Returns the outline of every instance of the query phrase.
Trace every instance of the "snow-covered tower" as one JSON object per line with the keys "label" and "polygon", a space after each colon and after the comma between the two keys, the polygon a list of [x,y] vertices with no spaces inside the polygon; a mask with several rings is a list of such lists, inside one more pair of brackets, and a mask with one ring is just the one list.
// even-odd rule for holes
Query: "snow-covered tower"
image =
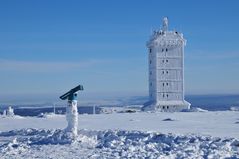
{"label": "snow-covered tower", "polygon": [[189,109],[191,104],[184,100],[184,46],[186,45],[186,41],[183,37],[183,34],[176,31],[168,31],[168,18],[164,17],[163,20],[163,24],[162,29],[158,31],[154,31],[153,35],[152,35],[147,43],[148,50],[149,70],[149,102],[145,103],[143,110],[151,110],[172,112],[175,111],[180,111],[184,109]]}

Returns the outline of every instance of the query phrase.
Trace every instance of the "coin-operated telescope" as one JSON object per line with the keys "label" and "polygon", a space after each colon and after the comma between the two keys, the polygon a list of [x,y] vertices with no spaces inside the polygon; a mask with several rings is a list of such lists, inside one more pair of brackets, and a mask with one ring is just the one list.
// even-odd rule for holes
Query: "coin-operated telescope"
{"label": "coin-operated telescope", "polygon": [[65,128],[66,132],[70,132],[74,138],[77,136],[78,121],[78,117],[77,102],[77,92],[81,90],[84,90],[82,85],[78,85],[78,86],[72,89],[66,93],[61,96],[60,95],[60,99],[65,100],[67,99],[68,100],[68,104],[66,108],[66,119],[68,123],[68,125],[66,129]]}
{"label": "coin-operated telescope", "polygon": [[60,96],[60,99],[64,100],[69,99],[67,100],[72,100],[77,98],[77,94],[74,93],[76,93],[80,90],[84,90],[82,85],[78,85],[78,86],[72,89],[66,93],[64,95]]}

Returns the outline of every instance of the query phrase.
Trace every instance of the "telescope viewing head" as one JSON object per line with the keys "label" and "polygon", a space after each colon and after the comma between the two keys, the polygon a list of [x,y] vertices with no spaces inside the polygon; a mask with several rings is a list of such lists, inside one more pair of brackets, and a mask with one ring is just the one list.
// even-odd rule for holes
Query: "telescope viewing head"
{"label": "telescope viewing head", "polygon": [[78,86],[72,89],[66,93],[61,96],[60,95],[60,99],[64,100],[68,99],[69,100],[76,100],[77,96],[77,92],[80,90],[84,90],[83,86],[82,85],[78,85]]}

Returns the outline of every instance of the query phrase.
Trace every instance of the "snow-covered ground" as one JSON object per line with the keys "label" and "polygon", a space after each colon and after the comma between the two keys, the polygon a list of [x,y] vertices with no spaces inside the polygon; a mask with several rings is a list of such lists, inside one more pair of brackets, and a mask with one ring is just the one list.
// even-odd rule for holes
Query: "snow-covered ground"
{"label": "snow-covered ground", "polygon": [[64,115],[60,115],[46,116],[45,118],[29,117],[22,118],[18,117],[8,117],[4,118],[0,117],[0,158],[131,158],[158,158],[162,157],[171,158],[223,158],[230,157],[239,158],[239,111],[218,111],[212,112],[188,112],[166,113],[119,113],[109,114],[87,115],[79,115],[79,136],[76,141],[72,142],[71,138],[65,134],[63,130],[67,125]]}

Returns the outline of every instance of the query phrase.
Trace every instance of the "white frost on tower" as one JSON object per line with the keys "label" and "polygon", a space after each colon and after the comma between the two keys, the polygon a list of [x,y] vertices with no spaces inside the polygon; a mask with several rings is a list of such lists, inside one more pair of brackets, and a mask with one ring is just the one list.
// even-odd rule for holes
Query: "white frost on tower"
{"label": "white frost on tower", "polygon": [[162,29],[158,31],[154,31],[154,32],[147,44],[149,51],[148,57],[149,61],[149,101],[144,105],[143,110],[151,110],[172,112],[175,111],[180,111],[184,109],[189,109],[191,104],[184,100],[184,46],[186,45],[186,41],[183,37],[183,34],[175,31],[168,31],[168,18],[165,17],[163,20],[163,25]]}

